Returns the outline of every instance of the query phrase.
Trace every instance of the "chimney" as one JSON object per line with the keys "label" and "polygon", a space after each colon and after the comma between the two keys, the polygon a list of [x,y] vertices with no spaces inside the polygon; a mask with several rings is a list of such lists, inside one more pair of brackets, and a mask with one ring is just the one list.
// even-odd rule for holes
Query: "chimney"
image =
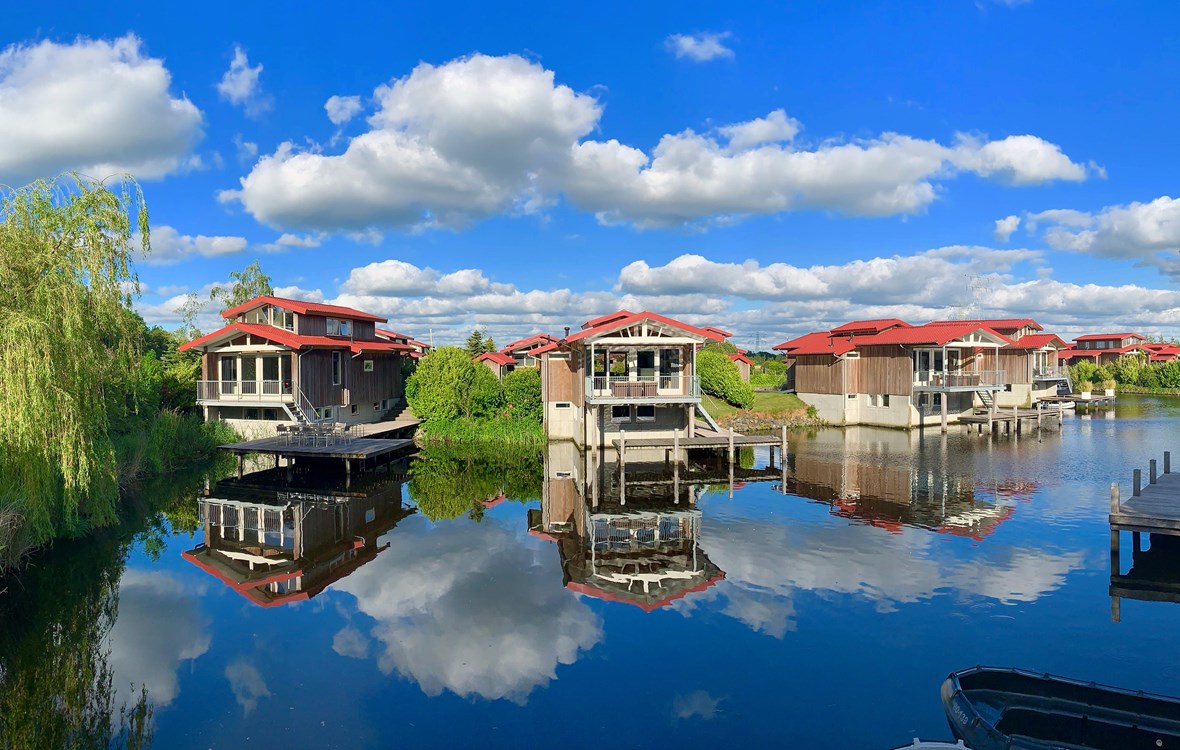
{"label": "chimney", "polygon": [[570,326],[565,326],[564,329],[564,338],[568,338],[570,330]]}

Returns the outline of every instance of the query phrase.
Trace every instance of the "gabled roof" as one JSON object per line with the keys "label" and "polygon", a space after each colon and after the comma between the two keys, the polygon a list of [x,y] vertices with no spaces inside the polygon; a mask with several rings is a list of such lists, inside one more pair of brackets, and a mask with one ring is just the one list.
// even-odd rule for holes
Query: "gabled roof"
{"label": "gabled roof", "polygon": [[885,319],[875,319],[852,321],[830,330],[831,334],[866,333],[877,333],[895,327],[911,327],[911,324],[896,318],[887,318]]}
{"label": "gabled roof", "polygon": [[1039,334],[1029,334],[1013,342],[1008,347],[1014,349],[1039,349],[1052,345],[1056,345],[1058,349],[1065,349],[1070,345],[1055,334],[1037,333]]}
{"label": "gabled roof", "polygon": [[235,307],[223,311],[222,316],[227,319],[248,311],[264,304],[279,306],[299,314],[305,314],[329,316],[377,322],[387,322],[386,318],[346,307],[278,297],[267,295],[262,295]]}
{"label": "gabled roof", "polygon": [[499,350],[502,353],[510,353],[515,350],[527,348],[536,345],[542,345],[556,342],[558,338],[548,334],[540,333],[510,343]]}
{"label": "gabled roof", "polygon": [[376,328],[375,332],[377,336],[388,339],[400,339],[409,344],[410,338],[408,335],[384,329]]}
{"label": "gabled roof", "polygon": [[178,347],[180,351],[201,347],[247,334],[293,349],[299,350],[319,348],[334,349],[347,349],[356,354],[364,352],[399,352],[410,351],[412,347],[405,344],[388,341],[356,341],[346,337],[313,336],[296,334],[281,328],[263,324],[239,323],[231,323],[216,331],[185,343]]}
{"label": "gabled roof", "polygon": [[615,312],[589,320],[582,324],[581,328],[585,329],[597,327],[616,320],[623,317],[634,315],[631,311],[624,310],[620,310]]}
{"label": "gabled roof", "polygon": [[709,331],[716,333],[724,338],[728,338],[734,335],[730,332],[715,326],[704,326],[703,329]]}
{"label": "gabled roof", "polygon": [[498,365],[502,366],[515,364],[515,358],[501,352],[485,352],[476,357],[476,361],[482,362],[485,361],[490,361]]}
{"label": "gabled roof", "polygon": [[816,331],[778,345],[774,349],[785,351],[790,356],[822,355],[824,354],[840,356],[855,348],[850,338],[845,336],[834,337],[827,331]]}
{"label": "gabled roof", "polygon": [[1025,327],[1032,327],[1039,331],[1044,331],[1043,327],[1031,318],[1013,318],[1011,319],[979,319],[945,320],[932,321],[925,325],[947,325],[969,323],[990,328],[997,331],[1006,330],[1018,330]]}
{"label": "gabled roof", "polygon": [[532,353],[539,354],[551,351],[562,344],[601,335],[645,321],[653,321],[711,341],[721,341],[725,338],[714,332],[649,311],[634,313],[624,310],[587,322],[581,330],[557,341],[534,349]]}
{"label": "gabled roof", "polygon": [[748,357],[741,353],[733,353],[728,355],[728,358],[736,362],[739,361],[744,362],[749,365],[753,365],[753,361]]}
{"label": "gabled roof", "polygon": [[1076,337],[1073,341],[1089,341],[1131,338],[1135,338],[1146,341],[1146,337],[1137,333],[1129,332],[1123,332],[1125,333],[1092,334]]}
{"label": "gabled roof", "polygon": [[988,327],[969,322],[962,322],[957,324],[928,325],[892,328],[870,336],[856,337],[853,342],[857,345],[918,345],[925,344],[940,346],[964,337],[972,333],[982,332],[996,339],[998,343],[1007,344],[1012,341]]}

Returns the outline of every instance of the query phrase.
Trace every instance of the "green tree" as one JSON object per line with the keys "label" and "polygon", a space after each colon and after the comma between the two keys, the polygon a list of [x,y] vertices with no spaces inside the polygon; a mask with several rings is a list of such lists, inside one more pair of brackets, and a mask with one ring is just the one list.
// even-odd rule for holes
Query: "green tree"
{"label": "green tree", "polygon": [[494,352],[498,351],[495,343],[492,337],[489,335],[484,339],[483,346],[483,352]]}
{"label": "green tree", "polygon": [[504,399],[508,413],[511,418],[540,424],[543,419],[542,391],[540,369],[533,367],[524,367],[505,374],[503,381]]}
{"label": "green tree", "polygon": [[461,418],[483,418],[493,416],[501,404],[500,384],[490,370],[481,363],[473,362],[465,350],[454,347],[440,347],[421,359],[414,372],[406,383],[406,398],[415,415],[424,421],[451,421]]}
{"label": "green tree", "polygon": [[209,300],[219,305],[222,310],[231,308],[263,295],[274,295],[270,277],[261,271],[260,262],[256,260],[240,272],[231,272],[230,277],[233,282],[229,287],[217,285],[210,291]]}
{"label": "green tree", "polygon": [[465,343],[465,350],[470,358],[474,358],[485,351],[483,334],[477,329],[472,331]]}
{"label": "green tree", "polygon": [[127,390],[138,360],[136,322],[127,312],[139,284],[132,267],[137,230],[143,254],[150,252],[148,217],[141,190],[129,177],[112,188],[103,183],[72,175],[6,192],[0,202],[0,374],[0,405],[6,424],[0,435],[0,474],[22,504],[25,518],[40,540],[84,522],[103,524],[115,520],[116,462],[108,427],[114,402],[109,391]]}
{"label": "green tree", "polygon": [[743,381],[736,365],[726,354],[716,348],[703,348],[697,354],[696,363],[702,391],[725,401],[737,407],[747,409],[753,407],[754,395],[753,386]]}

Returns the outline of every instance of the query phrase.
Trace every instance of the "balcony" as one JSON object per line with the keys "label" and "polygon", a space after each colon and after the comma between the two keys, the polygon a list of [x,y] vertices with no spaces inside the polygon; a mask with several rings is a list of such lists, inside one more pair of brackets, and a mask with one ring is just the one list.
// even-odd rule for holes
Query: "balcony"
{"label": "balcony", "polygon": [[1035,367],[1033,373],[1034,380],[1067,380],[1069,377],[1068,368],[1064,367]]}
{"label": "balcony", "polygon": [[964,391],[971,391],[983,389],[1001,389],[1005,385],[1002,372],[998,370],[971,372],[959,372],[931,370],[921,370],[914,373],[913,387],[914,391],[937,391],[941,392]]}
{"label": "balcony", "polygon": [[682,374],[676,375],[649,375],[632,377],[625,375],[594,376],[586,378],[586,399],[588,403],[685,403],[698,401],[700,397],[699,382],[695,377]]}
{"label": "balcony", "polygon": [[292,403],[294,399],[291,382],[274,380],[252,381],[197,381],[197,399],[198,404],[217,404],[232,403],[242,405],[284,403]]}

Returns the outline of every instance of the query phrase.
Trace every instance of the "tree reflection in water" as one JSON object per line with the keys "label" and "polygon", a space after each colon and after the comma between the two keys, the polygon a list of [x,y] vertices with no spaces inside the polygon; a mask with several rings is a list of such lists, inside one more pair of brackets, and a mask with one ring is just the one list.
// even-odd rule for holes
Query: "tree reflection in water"
{"label": "tree reflection in water", "polygon": [[409,468],[409,493],[421,512],[433,522],[456,518],[465,514],[474,520],[480,520],[485,510],[493,504],[506,499],[517,502],[525,502],[541,496],[542,456],[541,451],[497,451],[465,445],[450,446],[432,446],[423,450],[419,460],[414,461]]}

